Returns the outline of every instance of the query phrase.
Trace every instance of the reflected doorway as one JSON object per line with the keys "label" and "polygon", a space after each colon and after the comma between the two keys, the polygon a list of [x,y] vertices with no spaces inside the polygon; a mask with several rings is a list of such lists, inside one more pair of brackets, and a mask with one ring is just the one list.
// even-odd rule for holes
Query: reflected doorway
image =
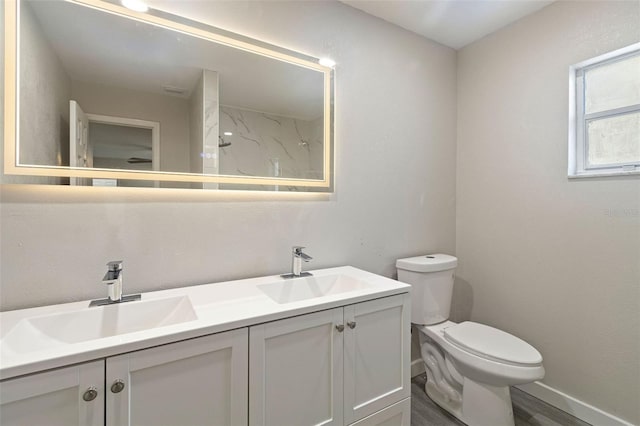
{"label": "reflected doorway", "polygon": [[[88,119],[88,144],[91,148],[93,160],[93,167],[98,168],[122,170],[151,171],[160,171],[159,134],[160,124],[156,122],[134,119],[92,114],[86,114]],[[139,187],[143,186],[152,187],[157,186],[157,182],[149,181],[102,179],[92,179],[92,186],[128,186]]]}

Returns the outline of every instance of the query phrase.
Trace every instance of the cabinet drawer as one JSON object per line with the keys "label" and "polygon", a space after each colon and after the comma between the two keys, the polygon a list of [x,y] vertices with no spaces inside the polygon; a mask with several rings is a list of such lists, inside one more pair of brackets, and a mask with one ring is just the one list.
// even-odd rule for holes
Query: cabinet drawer
{"label": "cabinet drawer", "polygon": [[411,398],[409,397],[399,402],[354,423],[350,426],[410,426],[411,402]]}

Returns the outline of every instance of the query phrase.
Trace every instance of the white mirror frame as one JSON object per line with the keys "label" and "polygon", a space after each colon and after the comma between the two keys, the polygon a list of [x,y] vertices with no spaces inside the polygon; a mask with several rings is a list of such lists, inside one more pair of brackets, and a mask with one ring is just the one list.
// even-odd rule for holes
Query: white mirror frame
{"label": "white mirror frame", "polygon": [[205,175],[179,172],[141,171],[116,171],[112,169],[90,168],[92,169],[64,166],[19,165],[18,150],[19,139],[18,123],[19,99],[18,62],[19,0],[4,0],[5,22],[5,91],[4,108],[5,112],[4,149],[4,175],[10,175],[143,180],[156,181],[216,183],[246,185],[267,185],[324,188],[332,192],[333,102],[333,69],[319,64],[317,59],[240,36],[236,39],[226,34],[230,33],[207,26],[206,30],[147,13],[136,12],[115,4],[99,0],[64,0],[69,2],[93,8],[100,11],[124,17],[189,35],[321,72],[324,76],[323,179],[303,179],[223,175]]}

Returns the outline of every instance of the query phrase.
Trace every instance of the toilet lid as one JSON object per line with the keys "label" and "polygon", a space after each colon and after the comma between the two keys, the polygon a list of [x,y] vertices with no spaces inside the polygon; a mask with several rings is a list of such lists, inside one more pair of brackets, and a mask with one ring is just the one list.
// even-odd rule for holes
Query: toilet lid
{"label": "toilet lid", "polygon": [[447,340],[453,344],[480,357],[506,362],[524,365],[542,364],[542,356],[535,348],[524,341],[508,333],[486,325],[472,322],[463,322],[454,326],[444,329],[444,335]]}

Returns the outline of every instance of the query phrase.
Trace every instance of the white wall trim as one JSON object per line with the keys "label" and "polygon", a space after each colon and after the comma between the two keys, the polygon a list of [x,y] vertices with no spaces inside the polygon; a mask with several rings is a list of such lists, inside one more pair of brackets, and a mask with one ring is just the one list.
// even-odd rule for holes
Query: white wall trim
{"label": "white wall trim", "polygon": [[551,387],[540,382],[536,382],[515,386],[519,389],[549,404],[574,416],[588,423],[595,425],[620,426],[634,426],[633,424],[575,398]]}

